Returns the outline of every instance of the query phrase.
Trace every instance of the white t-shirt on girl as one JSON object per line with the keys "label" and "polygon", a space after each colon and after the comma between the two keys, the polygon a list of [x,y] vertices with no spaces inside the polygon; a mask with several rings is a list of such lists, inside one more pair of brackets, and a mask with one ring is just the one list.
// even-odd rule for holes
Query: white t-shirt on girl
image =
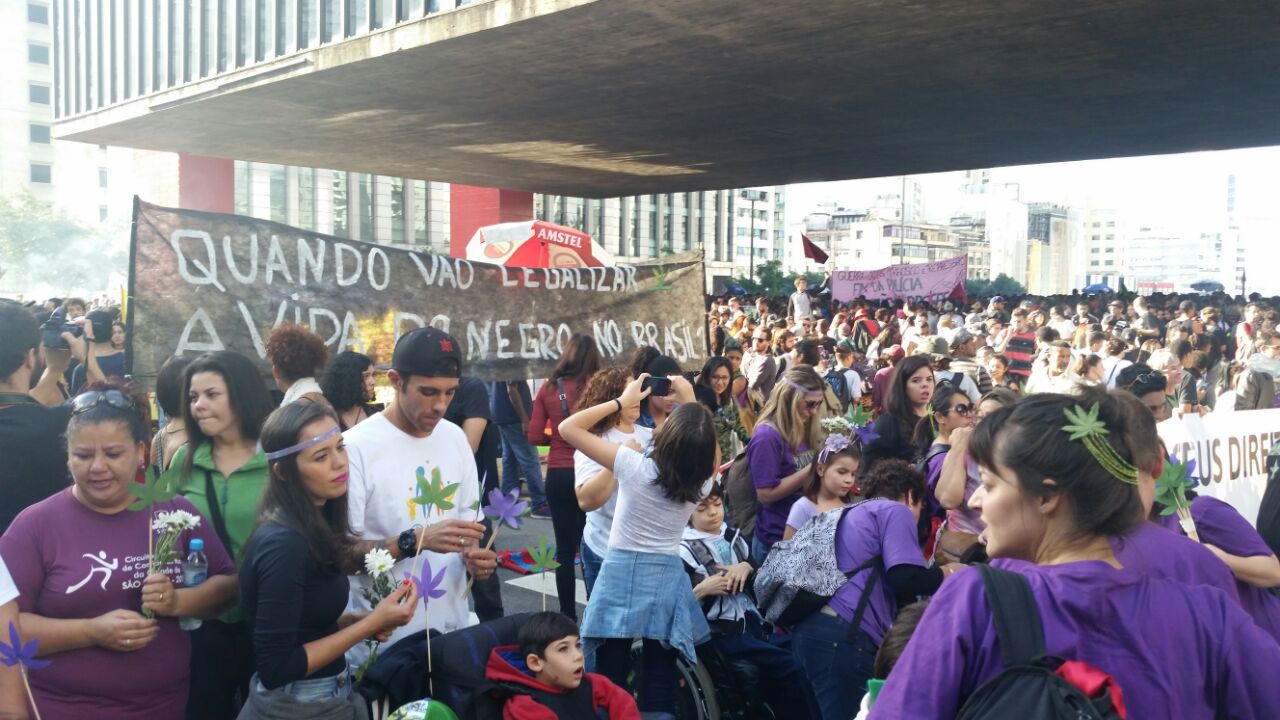
{"label": "white t-shirt on girl", "polygon": [[[621,446],[618,450],[614,463],[614,473],[618,483],[617,503],[609,539],[609,548],[659,554],[677,555],[684,530],[697,504],[692,502],[678,502],[667,499],[661,487],[654,482],[658,474],[658,469],[654,461],[646,455]],[[701,495],[705,497],[710,491],[714,478],[708,478],[701,488]]]}
{"label": "white t-shirt on girl", "polygon": [[793,504],[790,510],[786,521],[786,525],[793,528],[798,531],[811,519],[820,513],[814,503],[807,498],[802,496]]}
{"label": "white t-shirt on girl", "polygon": [[[617,489],[601,508],[586,513],[586,522],[583,535],[583,540],[597,556],[602,558],[609,548],[609,541],[618,495]],[[603,439],[620,444],[632,439],[643,448],[648,448],[652,438],[652,429],[634,424],[632,433],[626,433],[615,427],[600,435]],[[605,468],[580,451],[575,451],[575,487],[580,487]]]}

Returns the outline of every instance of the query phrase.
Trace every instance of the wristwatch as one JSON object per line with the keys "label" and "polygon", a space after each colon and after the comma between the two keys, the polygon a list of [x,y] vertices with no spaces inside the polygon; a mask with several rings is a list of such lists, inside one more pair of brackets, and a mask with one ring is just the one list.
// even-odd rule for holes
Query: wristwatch
{"label": "wristwatch", "polygon": [[403,531],[398,537],[397,544],[398,551],[403,558],[414,558],[417,553],[417,545],[416,528]]}

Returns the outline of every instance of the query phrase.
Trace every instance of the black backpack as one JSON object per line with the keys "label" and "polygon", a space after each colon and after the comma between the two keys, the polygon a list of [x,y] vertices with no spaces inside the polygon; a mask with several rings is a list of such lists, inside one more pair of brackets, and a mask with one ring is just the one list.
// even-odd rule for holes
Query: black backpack
{"label": "black backpack", "polygon": [[[1123,705],[1119,711],[1113,705],[1105,682],[1096,697],[1090,697],[1061,674],[1061,662],[1046,656],[1043,631],[1037,604],[1028,581],[1021,574],[977,564],[974,569],[981,574],[987,601],[991,608],[1004,664],[1000,673],[975,691],[962,706],[956,720],[1106,720],[1124,720]],[[1077,665],[1101,674],[1082,663]]]}
{"label": "black backpack", "polygon": [[845,373],[845,369],[841,367],[837,364],[828,369],[824,374],[822,378],[828,385],[840,403],[842,412],[846,412],[850,404],[852,396]]}

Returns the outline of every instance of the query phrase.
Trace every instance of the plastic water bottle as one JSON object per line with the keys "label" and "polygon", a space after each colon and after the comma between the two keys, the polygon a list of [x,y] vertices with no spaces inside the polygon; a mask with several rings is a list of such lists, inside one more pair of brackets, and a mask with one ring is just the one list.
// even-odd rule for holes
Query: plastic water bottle
{"label": "plastic water bottle", "polygon": [[[207,577],[208,567],[208,562],[204,552],[204,541],[199,538],[193,538],[189,544],[189,553],[183,563],[183,587],[193,587],[205,581]],[[192,631],[202,626],[202,620],[198,618],[181,617],[178,622],[183,630]]]}

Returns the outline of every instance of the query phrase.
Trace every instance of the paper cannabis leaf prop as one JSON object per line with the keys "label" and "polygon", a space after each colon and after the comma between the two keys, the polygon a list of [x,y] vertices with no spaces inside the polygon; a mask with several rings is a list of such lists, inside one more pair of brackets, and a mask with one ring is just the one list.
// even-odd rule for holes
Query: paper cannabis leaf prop
{"label": "paper cannabis leaf prop", "polygon": [[540,536],[538,546],[526,548],[534,562],[531,569],[534,571],[539,571],[543,572],[557,569],[560,565],[555,559],[556,546],[548,546],[546,536]]}
{"label": "paper cannabis leaf prop", "polygon": [[417,486],[419,495],[413,498],[411,502],[424,508],[424,515],[432,508],[443,510],[448,510],[454,507],[452,500],[460,484],[456,483],[445,485],[439,468],[434,468],[431,473],[430,481],[428,481],[423,467],[419,467],[416,472],[417,476]]}
{"label": "paper cannabis leaf prop", "polygon": [[1094,458],[1110,474],[1117,479],[1130,484],[1136,485],[1138,481],[1138,471],[1136,467],[1119,455],[1109,441],[1109,433],[1106,425],[1099,417],[1099,405],[1095,403],[1086,411],[1079,405],[1064,409],[1064,414],[1069,422],[1062,429],[1072,441],[1080,441]]}
{"label": "paper cannabis leaf prop", "polygon": [[1098,418],[1099,410],[1098,404],[1094,403],[1087,412],[1080,406],[1066,409],[1064,413],[1070,422],[1062,428],[1069,433],[1070,439],[1074,441],[1099,434],[1106,435],[1107,431],[1106,425]]}
{"label": "paper cannabis leaf prop", "polygon": [[522,524],[521,518],[528,508],[528,503],[519,501],[519,490],[514,488],[508,496],[499,489],[495,488],[486,495],[490,504],[482,508],[482,512],[499,524],[504,523],[513,529],[519,529]]}
{"label": "paper cannabis leaf prop", "polygon": [[864,428],[869,427],[872,421],[872,412],[866,408],[860,405],[851,405],[851,406],[845,417],[850,424],[858,428]]}
{"label": "paper cannabis leaf prop", "polygon": [[37,670],[48,666],[50,661],[38,659],[36,655],[38,651],[38,640],[34,638],[23,644],[15,622],[9,621],[9,644],[0,641],[0,664],[10,667],[19,666],[25,669]]}
{"label": "paper cannabis leaf prop", "polygon": [[148,473],[142,483],[132,482],[128,484],[127,488],[132,495],[137,498],[127,509],[135,511],[148,509],[156,503],[172,499],[177,493],[169,487],[168,481],[162,482],[161,477]]}
{"label": "paper cannabis leaf prop", "polygon": [[443,597],[447,592],[439,587],[443,582],[444,576],[448,568],[444,567],[433,577],[429,559],[424,556],[423,565],[417,577],[407,571],[404,575],[405,579],[413,582],[424,603],[424,608],[428,606],[431,599],[437,599]]}
{"label": "paper cannabis leaf prop", "polygon": [[1156,481],[1156,491],[1155,500],[1164,506],[1160,514],[1166,516],[1182,510],[1189,510],[1189,504],[1186,498],[1186,492],[1193,489],[1197,482],[1192,476],[1195,470],[1195,460],[1191,460],[1186,463],[1179,462],[1174,456],[1170,456],[1164,466],[1162,473]]}

